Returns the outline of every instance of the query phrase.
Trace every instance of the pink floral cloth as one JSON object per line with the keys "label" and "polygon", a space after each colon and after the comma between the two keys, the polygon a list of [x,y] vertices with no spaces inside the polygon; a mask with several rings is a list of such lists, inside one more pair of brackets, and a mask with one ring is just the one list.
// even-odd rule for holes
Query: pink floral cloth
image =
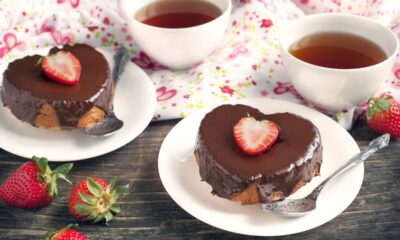
{"label": "pink floral cloth", "polygon": [[[221,46],[200,64],[186,71],[170,71],[147,57],[135,43],[135,36],[130,35],[118,8],[118,1],[112,0],[105,1],[77,0],[27,0],[23,1],[7,0],[0,0],[0,60],[12,60],[25,51],[49,46],[85,42],[97,47],[100,46],[115,50],[122,46],[128,48],[132,56],[131,61],[143,68],[149,73],[156,89],[158,105],[154,120],[181,118],[212,103],[219,102],[227,102],[232,99],[263,97],[284,99],[310,106],[296,91],[290,83],[282,65],[278,44],[279,31],[286,23],[307,14],[323,12],[346,12],[373,18],[389,27],[400,37],[400,1],[394,0],[233,0],[234,6],[229,26]],[[390,91],[395,95],[400,96],[400,58],[398,58],[391,74],[380,91]],[[346,128],[350,127],[354,119],[364,113],[365,105],[361,103],[360,107],[333,114],[336,120]]]}

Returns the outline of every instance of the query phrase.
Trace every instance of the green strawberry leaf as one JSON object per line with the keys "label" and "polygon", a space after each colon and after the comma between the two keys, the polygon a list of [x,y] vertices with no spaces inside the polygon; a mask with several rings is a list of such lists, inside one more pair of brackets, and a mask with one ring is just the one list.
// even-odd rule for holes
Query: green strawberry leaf
{"label": "green strawberry leaf", "polygon": [[52,198],[56,197],[58,193],[57,184],[57,176],[55,175],[45,175],[45,178],[50,180],[45,182],[48,183],[48,193]]}
{"label": "green strawberry leaf", "polygon": [[[75,212],[76,211],[79,215],[84,216],[89,216],[91,214],[96,213],[95,209],[96,208],[92,206],[87,204],[81,203],[74,205]],[[95,218],[97,215],[94,217]]]}
{"label": "green strawberry leaf", "polygon": [[104,216],[104,218],[107,224],[113,217],[113,215],[109,212],[107,212]]}
{"label": "green strawberry leaf", "polygon": [[69,229],[76,229],[78,228],[78,224],[70,224],[68,225],[62,229],[61,229],[57,231],[51,231],[47,232],[45,236],[44,235],[44,240],[52,240],[53,237],[60,233],[64,232]]}
{"label": "green strawberry leaf", "polygon": [[379,107],[380,107],[380,109],[384,110],[388,110],[390,107],[390,103],[387,99],[383,99],[385,100],[379,101],[377,102]]}
{"label": "green strawberry leaf", "polygon": [[116,189],[112,191],[112,195],[116,200],[120,195],[120,194],[127,190],[129,188],[129,184],[124,185],[118,186],[115,188]]}
{"label": "green strawberry leaf", "polygon": [[110,182],[107,187],[106,192],[110,193],[114,188],[116,183],[116,178],[115,176],[111,178]]}
{"label": "green strawberry leaf", "polygon": [[104,190],[101,185],[100,185],[94,181],[93,180],[92,178],[87,178],[86,183],[89,190],[93,195],[97,197],[101,197],[103,195],[104,191]]}
{"label": "green strawberry leaf", "polygon": [[45,179],[44,175],[43,175],[39,173],[36,174],[38,178],[41,182],[45,182]]}
{"label": "green strawberry leaf", "polygon": [[373,109],[368,107],[367,110],[367,119],[372,119],[374,115],[374,110]]}
{"label": "green strawberry leaf", "polygon": [[86,194],[87,193],[78,192],[78,194],[82,200],[82,201],[91,205],[95,205],[97,201],[97,199],[93,196]]}
{"label": "green strawberry leaf", "polygon": [[47,174],[43,175],[41,176],[43,176],[46,183],[49,184],[52,182],[52,176]]}
{"label": "green strawberry leaf", "polygon": [[119,204],[115,203],[110,207],[110,211],[116,214],[121,212],[121,208],[120,208]]}
{"label": "green strawberry leaf", "polygon": [[[116,202],[117,197],[129,188],[129,184],[124,185],[115,187],[116,182],[116,178],[113,177],[105,191],[99,183],[95,182],[93,178],[87,178],[86,181],[87,187],[90,193],[84,193],[78,192],[79,196],[83,202],[75,205],[74,208],[79,215],[85,217],[84,221],[90,221],[94,223],[98,222],[104,219],[106,223],[112,219],[113,215],[121,212],[121,208]],[[111,193],[108,191],[112,191]]]}
{"label": "green strawberry leaf", "polygon": [[69,173],[73,166],[73,164],[72,163],[64,164],[55,169],[54,173],[48,165],[48,161],[47,158],[41,158],[34,156],[33,155],[32,159],[36,164],[39,170],[37,174],[38,179],[46,184],[48,188],[48,193],[52,198],[56,197],[58,193],[57,184],[57,179],[59,178],[71,184],[72,184],[68,179],[66,175]]}
{"label": "green strawberry leaf", "polygon": [[93,211],[88,215],[87,216],[85,219],[85,220],[90,221],[94,221],[100,214],[96,211],[95,210]]}
{"label": "green strawberry leaf", "polygon": [[105,218],[105,214],[100,214],[94,219],[93,223],[96,223],[100,221]]}
{"label": "green strawberry leaf", "polygon": [[69,173],[73,166],[73,163],[67,163],[69,164],[64,164],[56,168],[53,172],[57,174],[67,175]]}
{"label": "green strawberry leaf", "polygon": [[72,184],[72,182],[67,178],[68,177],[62,174],[56,174],[57,178],[61,179],[66,182],[70,184]]}
{"label": "green strawberry leaf", "polygon": [[47,173],[48,169],[47,171],[48,166],[48,162],[47,158],[41,158],[34,156],[33,155],[32,159],[37,165],[41,173]]}
{"label": "green strawberry leaf", "polygon": [[386,96],[383,98],[371,98],[368,103],[367,114],[367,119],[370,120],[373,118],[374,118],[375,114],[379,113],[379,112],[388,110],[390,107],[390,101],[391,97],[390,96]]}

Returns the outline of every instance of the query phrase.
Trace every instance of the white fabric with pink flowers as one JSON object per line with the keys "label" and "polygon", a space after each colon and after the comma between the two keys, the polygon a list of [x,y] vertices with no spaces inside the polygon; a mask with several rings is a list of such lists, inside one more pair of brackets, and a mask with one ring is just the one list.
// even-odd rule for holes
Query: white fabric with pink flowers
{"label": "white fabric with pink flowers", "polygon": [[[131,60],[148,72],[156,88],[158,105],[154,120],[181,118],[195,111],[217,102],[227,102],[234,99],[264,97],[284,99],[310,106],[296,91],[290,83],[282,65],[278,44],[279,29],[290,21],[308,14],[324,12],[345,12],[370,17],[389,27],[400,37],[400,1],[396,0],[263,0],[233,0],[234,6],[229,26],[222,44],[218,49],[201,63],[191,69],[184,71],[170,71],[147,57],[135,43],[135,36],[130,35],[115,0],[102,1],[78,0],[28,0],[22,1],[0,0],[0,60],[10,61],[26,51],[49,46],[85,42],[97,47],[99,46],[114,50],[122,46],[128,48],[131,54]],[[391,73],[382,87],[381,92],[389,91],[396,96],[400,96],[400,58],[398,58]],[[365,103],[356,108],[331,115],[345,127],[349,128],[354,120],[365,112]],[[317,110],[327,112],[322,109]]]}

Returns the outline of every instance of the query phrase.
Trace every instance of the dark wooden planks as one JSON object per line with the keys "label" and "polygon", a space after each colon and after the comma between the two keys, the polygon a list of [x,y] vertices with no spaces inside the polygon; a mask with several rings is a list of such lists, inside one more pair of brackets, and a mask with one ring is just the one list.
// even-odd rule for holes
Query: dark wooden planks
{"label": "dark wooden planks", "polygon": [[[135,140],[122,148],[103,156],[91,160],[76,162],[71,174],[72,181],[77,182],[88,176],[97,176],[107,179],[117,175],[120,183],[130,183],[129,191],[122,198],[122,206],[123,212],[106,226],[102,224],[93,225],[87,224],[80,224],[80,229],[91,239],[231,239],[257,239],[223,231],[212,227],[199,221],[188,214],[175,204],[165,191],[158,176],[157,161],[158,151],[165,136],[177,121],[167,121],[151,124],[148,129]],[[310,239],[400,239],[400,141],[394,141],[389,148],[375,155],[366,162],[365,178],[361,191],[355,200],[346,211],[330,222],[310,231],[294,235],[275,238],[285,240]],[[60,183],[60,197],[44,208],[37,210],[25,210],[10,208],[0,202],[0,239],[39,239],[49,230],[60,228],[69,223],[74,221],[67,208],[68,195],[71,187],[64,183]],[[0,181],[2,181],[26,159],[21,158],[0,150]],[[364,146],[375,136],[364,123],[359,122],[351,132],[360,146]],[[54,167],[60,164],[50,164]]]}

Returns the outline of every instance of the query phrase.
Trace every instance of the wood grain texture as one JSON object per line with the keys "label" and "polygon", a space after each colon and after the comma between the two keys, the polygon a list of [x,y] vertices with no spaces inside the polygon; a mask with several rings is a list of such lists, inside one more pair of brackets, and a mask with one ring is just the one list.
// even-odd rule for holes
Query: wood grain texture
{"label": "wood grain texture", "polygon": [[[86,224],[80,224],[80,230],[90,239],[231,239],[256,239],[249,237],[230,233],[210,226],[192,217],[178,206],[165,191],[159,178],[157,166],[158,151],[164,138],[177,121],[166,121],[151,124],[148,129],[135,140],[120,149],[108,154],[91,160],[76,162],[71,174],[71,181],[76,182],[82,180],[87,176],[98,176],[105,179],[109,179],[113,176],[117,176],[120,183],[130,183],[130,187],[127,193],[123,195],[121,205],[123,212],[110,222],[108,226],[101,224],[92,225]],[[287,240],[310,239],[400,239],[400,141],[393,141],[388,148],[372,156],[366,163],[365,179],[361,190],[354,202],[341,214],[333,220],[315,229],[302,233],[289,236],[274,238]],[[67,202],[71,185],[60,183],[60,196],[48,206],[37,210],[24,210],[12,208],[0,203],[0,239],[40,239],[47,231],[61,228],[69,223],[74,222],[74,218],[68,213]],[[26,159],[8,153],[0,149],[0,183]],[[364,146],[375,136],[361,120],[351,132],[360,146]],[[60,164],[51,164],[53,168]]]}

